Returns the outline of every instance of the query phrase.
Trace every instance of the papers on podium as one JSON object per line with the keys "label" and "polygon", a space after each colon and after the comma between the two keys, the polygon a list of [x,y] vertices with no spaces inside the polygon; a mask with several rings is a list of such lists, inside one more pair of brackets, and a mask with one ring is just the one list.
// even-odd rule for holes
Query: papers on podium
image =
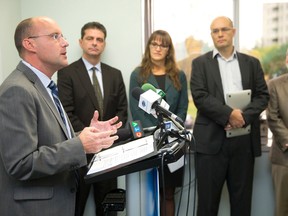
{"label": "papers on podium", "polygon": [[88,171],[87,175],[104,171],[117,166],[139,161],[157,154],[157,150],[154,141],[153,135],[149,135],[151,136],[144,137],[109,149],[100,152],[95,154],[89,166],[90,167]]}
{"label": "papers on podium", "polygon": [[[226,104],[233,108],[235,108],[243,110],[251,101],[251,90],[249,89],[245,90],[244,90],[226,94]],[[239,136],[249,134],[251,130],[251,125],[248,125],[248,126],[241,128],[236,128],[226,131],[226,137],[230,138],[231,137]]]}

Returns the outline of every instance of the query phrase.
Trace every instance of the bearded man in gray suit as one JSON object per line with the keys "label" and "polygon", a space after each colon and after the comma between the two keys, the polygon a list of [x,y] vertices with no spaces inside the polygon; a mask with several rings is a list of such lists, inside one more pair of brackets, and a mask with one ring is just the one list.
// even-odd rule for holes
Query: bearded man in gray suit
{"label": "bearded man in gray suit", "polygon": [[[101,149],[110,147],[119,136],[114,135],[123,122],[117,123],[118,116],[106,121],[98,121],[99,114],[96,110],[89,126],[83,129],[79,136],[75,136],[72,126],[60,103],[54,102],[52,93],[49,87],[52,75],[58,70],[67,65],[66,47],[69,45],[63,36],[60,28],[55,21],[47,17],[35,17],[26,19],[19,23],[15,32],[15,44],[19,54],[22,59],[16,68],[3,83],[0,88],[0,181],[0,211],[2,216],[18,215],[33,216],[49,216],[54,215],[73,216],[75,212],[75,200],[77,184],[77,169],[87,164],[86,153],[98,153]],[[60,117],[61,109],[64,116]]]}

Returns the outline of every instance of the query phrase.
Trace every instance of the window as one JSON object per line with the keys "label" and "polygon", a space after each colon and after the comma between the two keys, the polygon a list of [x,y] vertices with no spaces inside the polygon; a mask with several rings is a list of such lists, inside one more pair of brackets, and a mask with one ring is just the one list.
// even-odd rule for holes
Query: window
{"label": "window", "polygon": [[[151,22],[151,31],[162,29],[167,31],[171,36],[175,47],[177,60],[180,67],[187,75],[187,80],[190,81],[191,63],[194,58],[212,49],[213,45],[210,35],[210,26],[211,22],[215,17],[224,15],[232,19],[236,29],[236,34],[234,44],[237,50],[254,56],[260,60],[267,80],[288,71],[285,65],[285,55],[288,43],[288,26],[286,21],[288,16],[288,0],[231,0],[221,0],[217,1],[203,0],[180,0],[176,2],[175,0],[146,0],[150,2]],[[193,104],[189,89],[190,100],[188,114],[195,118],[196,110]]]}
{"label": "window", "polygon": [[[189,79],[191,68],[191,60],[200,54],[212,49],[213,45],[210,36],[210,31],[209,27],[212,19],[220,15],[228,16],[232,19],[237,30],[237,34],[235,38],[235,45],[238,50],[245,52],[259,58],[266,74],[270,77],[283,73],[285,69],[284,59],[287,45],[288,31],[286,19],[288,15],[288,0],[282,1],[270,0],[221,0],[217,1],[203,0],[180,0],[176,2],[173,0],[150,0],[152,20],[151,18],[152,31],[159,29],[167,30],[172,37],[176,51],[176,57],[180,66],[186,73]],[[273,51],[275,54],[278,49],[278,61],[277,66],[282,61],[283,68],[271,68],[270,64],[264,61],[264,55],[270,55]],[[270,49],[269,53],[262,52],[261,48],[274,46],[274,49]],[[275,58],[272,60],[275,62]]]}
{"label": "window", "polygon": [[[188,89],[190,90],[189,84],[191,69],[191,63],[194,58],[210,50],[213,45],[210,35],[210,25],[212,20],[219,15],[223,15],[232,18],[233,16],[233,0],[227,0],[214,1],[208,0],[197,0],[193,1],[189,0],[180,0],[176,2],[173,0],[151,0],[152,12],[152,31],[162,29],[168,32],[172,38],[176,53],[176,58],[180,67],[186,74],[188,82]],[[192,117],[195,117],[196,111],[194,104],[193,106],[191,95],[189,90],[188,93],[190,100],[188,112]]]}

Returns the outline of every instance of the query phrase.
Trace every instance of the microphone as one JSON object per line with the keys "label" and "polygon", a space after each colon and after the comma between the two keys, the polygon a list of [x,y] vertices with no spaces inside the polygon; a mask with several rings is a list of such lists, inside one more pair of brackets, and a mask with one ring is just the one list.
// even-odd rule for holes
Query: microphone
{"label": "microphone", "polygon": [[134,139],[136,139],[140,138],[144,136],[144,132],[141,122],[138,120],[130,122],[129,127],[132,132]]}
{"label": "microphone", "polygon": [[164,114],[165,116],[169,118],[173,121],[175,121],[181,124],[182,125],[184,125],[184,121],[179,117],[173,113],[166,109],[160,105],[161,99],[161,97],[156,93],[150,89],[145,92],[144,91],[144,90],[139,87],[135,87],[131,92],[133,97],[137,100],[139,100],[139,102],[138,106],[147,113],[150,114],[153,109],[157,110],[156,111],[156,112]]}
{"label": "microphone", "polygon": [[118,139],[116,142],[126,141],[127,140],[132,139],[136,139],[140,138],[144,136],[144,133],[142,125],[140,121],[138,119],[137,121],[133,121],[129,122],[128,128],[122,128],[118,129],[116,135],[118,135],[119,138]]}
{"label": "microphone", "polygon": [[116,143],[121,142],[129,139],[132,138],[132,133],[130,129],[128,128],[122,128],[118,129],[116,134],[119,138],[114,142]]}
{"label": "microphone", "polygon": [[[131,93],[134,98],[139,101],[138,106],[147,113],[150,114],[151,114],[152,111],[153,113],[154,107],[151,105],[158,104],[161,102],[161,96],[160,96],[151,90],[150,89],[145,92],[141,89],[141,88],[137,87],[133,89]],[[154,103],[157,101],[159,103]]]}
{"label": "microphone", "polygon": [[[161,98],[164,98],[166,95],[161,89],[156,89],[153,85],[149,83],[146,83],[142,85],[141,89],[145,91],[145,92],[149,90],[149,89],[155,92],[159,95],[161,96]],[[169,110],[170,106],[164,99],[162,99],[160,102],[160,106],[164,107],[165,109]],[[150,113],[156,118],[157,118],[156,113],[154,112]]]}
{"label": "microphone", "polygon": [[146,84],[143,84],[141,88],[145,91],[149,90],[150,89],[155,92],[163,98],[166,96],[165,92],[160,89],[156,89],[153,85],[149,83],[144,83]]}

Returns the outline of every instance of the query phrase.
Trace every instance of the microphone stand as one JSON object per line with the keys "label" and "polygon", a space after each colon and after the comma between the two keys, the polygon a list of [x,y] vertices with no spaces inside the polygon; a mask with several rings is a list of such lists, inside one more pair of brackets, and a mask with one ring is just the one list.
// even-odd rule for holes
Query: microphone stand
{"label": "microphone stand", "polygon": [[159,139],[157,145],[158,146],[162,147],[165,142],[165,145],[168,141],[167,139],[168,135],[165,127],[163,115],[162,113],[156,112],[157,117],[158,121],[158,127],[157,125],[158,130],[160,127]]}

